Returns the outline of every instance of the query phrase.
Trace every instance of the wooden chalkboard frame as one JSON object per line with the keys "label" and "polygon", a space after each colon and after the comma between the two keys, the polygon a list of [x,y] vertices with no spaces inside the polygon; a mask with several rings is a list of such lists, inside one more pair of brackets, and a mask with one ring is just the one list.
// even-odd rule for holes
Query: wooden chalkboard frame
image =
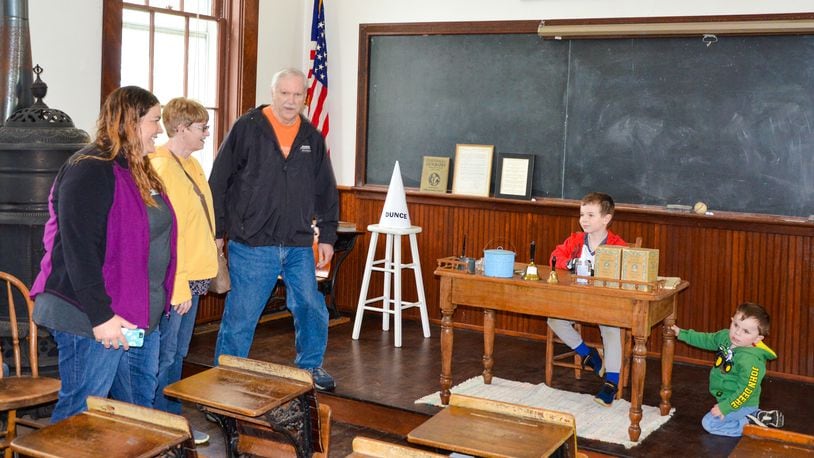
{"label": "wooden chalkboard frame", "polygon": [[[355,168],[355,187],[377,188],[379,185],[368,185],[366,181],[369,95],[370,44],[373,38],[379,36],[394,36],[496,34],[537,34],[542,21],[530,20],[524,21],[456,22],[375,24],[360,24],[357,98],[357,142]],[[814,12],[794,14],[709,16],[685,16],[646,18],[606,18],[583,20],[546,20],[545,24],[554,25],[604,24],[673,23],[702,22],[717,23],[732,21],[759,21],[764,22],[790,20],[814,20]],[[688,35],[677,30],[660,33],[654,33],[653,36],[675,36]],[[801,34],[797,31],[789,32],[779,28],[776,33],[758,33],[762,35]],[[624,38],[632,36],[623,32],[618,35],[601,36],[592,36],[589,38]],[[750,35],[755,33],[728,30],[723,34],[734,35]],[[642,205],[643,208],[652,208],[652,205]],[[766,215],[767,219],[778,215]],[[636,37],[642,38],[641,34],[635,34]],[[709,33],[717,33],[712,28]],[[722,212],[723,217],[729,212]],[[735,214],[744,212],[731,212]]]}

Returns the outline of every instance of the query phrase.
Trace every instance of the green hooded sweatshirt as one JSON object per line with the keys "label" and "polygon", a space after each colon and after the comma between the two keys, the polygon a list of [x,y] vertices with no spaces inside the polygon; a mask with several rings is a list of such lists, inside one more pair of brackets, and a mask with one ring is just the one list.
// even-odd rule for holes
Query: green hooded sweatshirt
{"label": "green hooded sweatshirt", "polygon": [[[724,329],[714,333],[704,333],[682,329],[678,336],[679,340],[698,348],[719,352],[720,358],[720,366],[711,368],[709,379],[709,391],[715,398],[721,412],[725,415],[744,406],[759,406],[762,380],[766,372],[766,361],[776,359],[776,353],[761,341],[751,347],[738,347],[732,348],[729,336],[729,329]],[[729,373],[723,370],[728,366],[727,362],[731,363]]]}

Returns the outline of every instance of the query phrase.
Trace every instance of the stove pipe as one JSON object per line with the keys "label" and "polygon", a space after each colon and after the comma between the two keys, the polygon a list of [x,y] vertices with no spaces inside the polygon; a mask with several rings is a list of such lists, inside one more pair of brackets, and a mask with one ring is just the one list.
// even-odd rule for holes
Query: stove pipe
{"label": "stove pipe", "polygon": [[33,99],[29,90],[32,83],[32,63],[27,0],[0,0],[0,74],[3,78],[0,88],[0,127],[15,110],[31,106]]}

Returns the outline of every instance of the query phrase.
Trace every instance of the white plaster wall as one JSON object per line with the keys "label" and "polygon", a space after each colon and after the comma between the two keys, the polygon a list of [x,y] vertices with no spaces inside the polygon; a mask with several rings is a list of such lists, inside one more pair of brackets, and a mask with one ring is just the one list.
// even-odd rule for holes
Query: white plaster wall
{"label": "white plaster wall", "polygon": [[310,2],[303,0],[259,0],[258,61],[256,99],[258,104],[270,103],[271,99],[270,85],[273,74],[280,69],[290,67],[305,69],[307,57],[305,53],[308,37],[310,33],[310,16],[306,18],[303,5]]}
{"label": "white plaster wall", "polygon": [[[609,17],[666,16],[814,12],[813,0],[694,0],[672,1],[642,0],[374,0],[325,0],[332,124],[332,158],[339,185],[353,185],[354,170],[359,23],[371,23],[502,20]],[[47,69],[44,76],[50,88],[47,104],[70,113],[79,127],[92,132],[99,105],[101,45],[101,0],[29,0],[33,60]],[[266,103],[270,100],[269,84],[275,70],[289,66],[304,68],[310,31],[311,0],[260,0],[257,89],[257,103]]]}
{"label": "white plaster wall", "polygon": [[29,0],[29,24],[31,36],[32,62],[44,68],[44,73],[40,76],[48,85],[48,93],[44,101],[50,107],[62,110],[72,117],[76,127],[85,130],[93,137],[95,133],[95,124],[100,106],[102,10],[102,0]]}

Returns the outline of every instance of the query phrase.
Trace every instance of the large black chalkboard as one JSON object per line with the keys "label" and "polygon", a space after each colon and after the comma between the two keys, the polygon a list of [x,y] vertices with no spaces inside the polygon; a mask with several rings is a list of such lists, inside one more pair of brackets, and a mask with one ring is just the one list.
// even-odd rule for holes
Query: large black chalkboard
{"label": "large black chalkboard", "polygon": [[529,34],[478,34],[470,35],[372,35],[369,41],[365,183],[388,184],[395,160],[399,161],[405,186],[419,186],[423,155],[454,157],[456,143],[494,144],[496,153],[535,153],[534,196],[577,199],[593,189],[611,193],[618,202],[650,204],[691,204],[702,199],[713,209],[804,216],[814,212],[814,36],[721,37],[709,47],[699,38],[654,38],[551,41]]}

